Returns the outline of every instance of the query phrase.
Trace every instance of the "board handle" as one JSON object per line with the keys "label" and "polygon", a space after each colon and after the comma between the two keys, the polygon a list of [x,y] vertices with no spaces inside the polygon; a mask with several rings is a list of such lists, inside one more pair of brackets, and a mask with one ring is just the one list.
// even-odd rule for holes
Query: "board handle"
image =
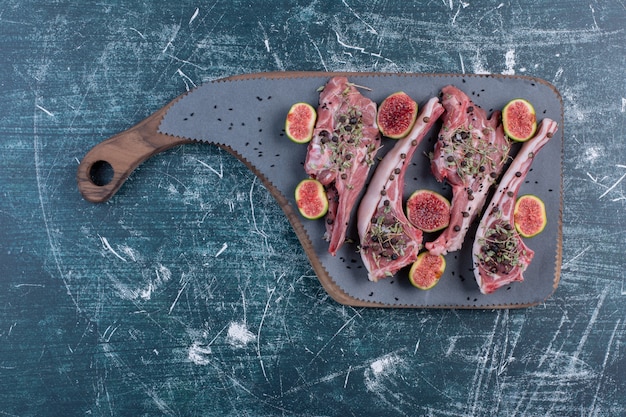
{"label": "board handle", "polygon": [[85,200],[96,203],[106,202],[117,192],[137,166],[154,155],[175,146],[192,142],[191,140],[159,133],[158,129],[160,122],[172,103],[166,106],[131,128],[112,137],[98,144],[91,149],[80,162],[77,173],[78,188]]}

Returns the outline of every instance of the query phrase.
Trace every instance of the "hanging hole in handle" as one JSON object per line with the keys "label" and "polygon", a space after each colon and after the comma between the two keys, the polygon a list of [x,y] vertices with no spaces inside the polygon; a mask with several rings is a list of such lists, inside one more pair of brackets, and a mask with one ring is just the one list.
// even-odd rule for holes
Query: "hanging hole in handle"
{"label": "hanging hole in handle", "polygon": [[93,163],[91,167],[89,172],[90,178],[93,183],[98,186],[104,186],[108,184],[112,181],[114,175],[114,171],[112,166],[108,161],[100,160]]}

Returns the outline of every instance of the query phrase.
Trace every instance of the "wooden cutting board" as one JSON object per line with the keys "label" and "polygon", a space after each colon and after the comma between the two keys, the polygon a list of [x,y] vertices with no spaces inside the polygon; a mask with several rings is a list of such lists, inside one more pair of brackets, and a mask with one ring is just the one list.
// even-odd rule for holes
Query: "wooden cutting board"
{"label": "wooden cutting board", "polygon": [[[222,147],[246,164],[260,179],[274,197],[288,218],[325,290],[338,302],[351,306],[429,308],[511,308],[531,306],[541,302],[551,295],[558,285],[561,265],[563,106],[559,92],[545,81],[529,77],[492,75],[344,73],[287,72],[242,75],[207,83],[173,101],[136,126],[101,143],[88,152],[80,164],[77,175],[78,186],[85,199],[94,202],[106,201],[115,193],[137,166],[151,156],[169,148],[194,141],[202,141]],[[512,98],[523,97],[531,101],[537,110],[538,120],[547,117],[559,122],[560,130],[536,158],[520,194],[533,193],[547,203],[548,223],[544,233],[525,242],[537,254],[525,274],[525,282],[513,284],[489,295],[481,295],[473,278],[471,252],[474,228],[468,234],[462,250],[446,255],[446,272],[436,287],[428,291],[417,290],[408,283],[406,270],[391,278],[375,283],[369,282],[358,252],[356,219],[352,219],[347,235],[350,240],[335,257],[327,253],[327,244],[322,238],[325,227],[323,221],[307,221],[296,212],[293,191],[296,184],[306,176],[303,166],[307,146],[293,143],[286,138],[283,129],[285,116],[291,104],[302,101],[317,105],[318,89],[333,75],[345,75],[354,83],[365,87],[361,93],[378,103],[391,93],[403,90],[420,104],[437,95],[442,87],[449,84],[457,86],[488,113],[500,109]],[[439,123],[421,143],[406,176],[405,197],[418,188],[429,188],[451,198],[451,188],[434,180],[426,156],[434,145]],[[393,144],[390,139],[383,139],[382,157]],[[425,241],[434,239],[434,235],[425,234]]]}

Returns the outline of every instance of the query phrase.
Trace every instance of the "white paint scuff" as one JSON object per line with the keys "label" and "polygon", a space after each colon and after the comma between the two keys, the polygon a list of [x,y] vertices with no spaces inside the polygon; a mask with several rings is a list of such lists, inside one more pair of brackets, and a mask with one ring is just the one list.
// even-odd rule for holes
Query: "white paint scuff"
{"label": "white paint scuff", "polygon": [[[335,29],[336,39],[338,44],[347,49],[355,50],[363,54],[371,56],[378,58],[381,58],[388,62],[393,62],[390,60],[382,56],[381,53],[372,52],[368,51],[363,47],[352,45],[342,41],[339,34]],[[351,52],[346,52],[347,55],[352,56]]]}
{"label": "white paint scuff", "polygon": [[228,244],[227,243],[223,243],[222,248],[221,246],[220,250],[213,256],[217,258],[220,255],[228,248]]}
{"label": "white paint scuff", "polygon": [[184,82],[186,86],[186,90],[189,91],[190,91],[191,87],[190,88],[190,83],[193,88],[197,87],[197,86],[192,79],[188,76],[179,68],[176,72],[180,75]]}
{"label": "white paint scuff", "polygon": [[169,309],[168,314],[171,314],[179,300],[189,281],[189,279],[185,278],[184,272],[181,276],[181,280],[180,281],[182,284],[176,296]]}
{"label": "white paint scuff", "polygon": [[158,266],[155,270],[156,278],[152,280],[150,280],[143,290],[140,290],[140,295],[142,299],[146,300],[150,300],[153,291],[169,281],[171,278],[171,272],[168,268],[161,264],[158,264]]}
{"label": "white paint scuff", "polygon": [[392,378],[396,375],[399,367],[403,365],[403,360],[395,353],[390,353],[379,358],[372,362],[369,367],[365,369],[365,384],[368,391],[373,392],[380,392],[384,387],[386,379]]}
{"label": "white paint scuff", "polygon": [[212,352],[210,346],[204,345],[198,342],[194,342],[188,349],[188,360],[197,365],[208,365],[210,362],[210,356]]}
{"label": "white paint scuff", "polygon": [[231,322],[228,329],[227,334],[227,342],[232,346],[238,348],[244,347],[248,344],[256,340],[256,335],[251,332],[247,327],[245,323],[239,322]]}
{"label": "white paint scuff", "polygon": [[191,17],[189,21],[189,25],[196,19],[199,13],[199,8],[196,8],[195,11]]}
{"label": "white paint scuff", "polygon": [[349,6],[345,0],[342,0],[342,2],[347,9],[354,15],[356,19],[362,22],[366,27],[366,31],[374,35],[378,35],[378,33],[370,24],[366,22]]}
{"label": "white paint scuff", "polygon": [[206,163],[198,159],[194,158],[196,161],[208,169],[215,174],[221,179],[222,179],[224,174],[223,171],[223,166],[221,162],[220,164],[220,170],[218,171],[214,168]]}
{"label": "white paint scuff", "polygon": [[120,245],[118,248],[121,252],[128,256],[133,262],[136,262],[138,258],[138,254],[135,249],[134,249],[127,245]]}
{"label": "white paint scuff", "polygon": [[502,73],[502,74],[507,75],[513,75],[515,74],[515,70],[514,68],[516,63],[515,60],[515,49],[509,49],[505,54],[505,69]]}
{"label": "white paint scuff", "polygon": [[171,271],[165,266],[161,264],[158,264],[155,270],[155,278],[150,279],[146,282],[144,281],[143,285],[138,287],[128,285],[113,277],[109,277],[120,298],[130,300],[135,300],[140,299],[147,301],[151,299],[153,292],[168,282],[171,278]]}
{"label": "white paint scuff", "polygon": [[473,73],[478,74],[490,74],[490,71],[487,70],[484,65],[484,60],[481,54],[481,50],[477,48],[475,57],[473,61]]}
{"label": "white paint scuff", "polygon": [[623,174],[619,179],[602,194],[600,195],[598,199],[600,199],[607,195],[609,193],[614,189],[626,178],[626,174]]}
{"label": "white paint scuff", "polygon": [[584,158],[585,162],[590,163],[594,163],[597,159],[602,157],[604,153],[602,147],[598,146],[590,146],[584,150]]}
{"label": "white paint scuff", "polygon": [[380,359],[379,359],[371,363],[370,367],[374,374],[375,375],[379,375],[390,368],[394,363],[395,361],[393,357],[385,357]]}
{"label": "white paint scuff", "polygon": [[47,114],[49,116],[54,117],[54,114],[50,111],[43,107],[37,104],[36,107],[40,110]]}
{"label": "white paint scuff", "polygon": [[107,238],[100,236],[99,235],[102,244],[104,248],[110,252],[122,261],[127,262],[127,260],[114,250],[112,246],[110,244]]}
{"label": "white paint scuff", "polygon": [[561,67],[560,66],[557,70],[553,79],[553,82],[555,82],[560,79],[564,71],[565,70]]}

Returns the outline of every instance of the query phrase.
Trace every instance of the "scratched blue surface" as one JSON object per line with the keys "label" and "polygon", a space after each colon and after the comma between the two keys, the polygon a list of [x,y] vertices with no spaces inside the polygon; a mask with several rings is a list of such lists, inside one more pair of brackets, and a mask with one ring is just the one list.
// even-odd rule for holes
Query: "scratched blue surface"
{"label": "scratched blue surface", "polygon": [[[563,415],[613,416],[626,414],[626,214],[626,81],[626,7],[622,1],[564,1],[548,6],[505,1],[285,1],[268,8],[268,2],[238,1],[184,2],[0,1],[0,279],[0,416],[60,415],[301,416],[355,415],[508,416]],[[155,157],[141,166],[108,204],[93,205],[81,199],[74,180],[78,162],[92,146],[143,119],[186,90],[207,81],[236,74],[276,70],[381,71],[527,74],[552,82],[562,93],[565,110],[563,261],[560,288],[544,303],[531,309],[490,311],[356,309],[334,303],[320,286],[282,211],[251,172],[227,152],[203,144],[185,145]]]}

